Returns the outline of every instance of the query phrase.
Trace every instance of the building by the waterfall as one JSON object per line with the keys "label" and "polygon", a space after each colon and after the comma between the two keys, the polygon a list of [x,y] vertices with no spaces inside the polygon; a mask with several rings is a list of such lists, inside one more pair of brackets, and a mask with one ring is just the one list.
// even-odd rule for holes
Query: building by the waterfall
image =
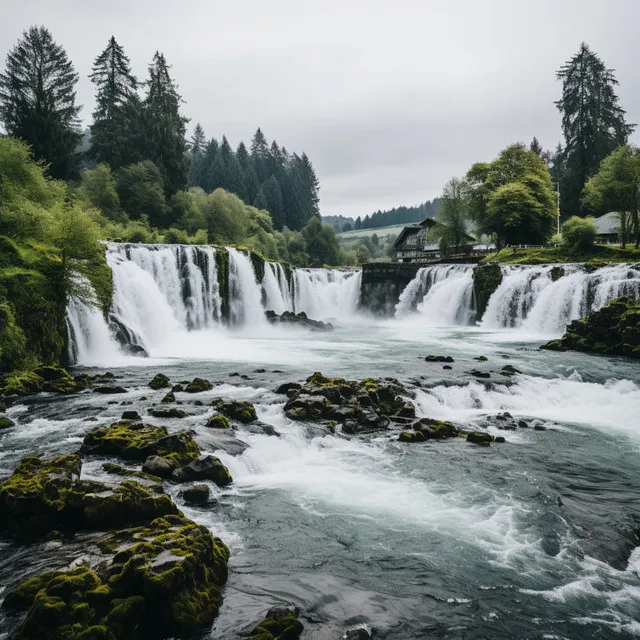
{"label": "building by the waterfall", "polygon": [[618,212],[610,212],[595,219],[594,224],[597,230],[596,241],[595,239],[596,244],[620,244],[620,216]]}
{"label": "building by the waterfall", "polygon": [[[396,260],[401,263],[430,262],[437,261],[443,257],[437,235],[432,230],[437,226],[442,226],[435,219],[425,218],[424,220],[405,226],[396,239],[393,245],[396,255]],[[465,234],[465,244],[456,248],[455,256],[467,256],[485,254],[495,249],[487,246],[473,244],[477,241],[471,235]]]}

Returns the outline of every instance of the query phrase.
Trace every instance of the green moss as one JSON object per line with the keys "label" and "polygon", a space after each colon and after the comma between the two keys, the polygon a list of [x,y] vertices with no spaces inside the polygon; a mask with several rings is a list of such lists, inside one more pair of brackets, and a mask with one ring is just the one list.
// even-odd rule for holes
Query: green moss
{"label": "green moss", "polygon": [[304,629],[302,623],[298,620],[297,613],[297,609],[292,611],[285,607],[275,607],[267,613],[265,619],[258,624],[251,632],[250,640],[294,640],[300,637]]}
{"label": "green moss", "polygon": [[171,385],[170,380],[165,374],[157,373],[154,377],[149,384],[149,387],[154,390],[157,390],[170,387]]}
{"label": "green moss", "polygon": [[218,276],[219,290],[221,301],[221,316],[224,322],[228,322],[230,318],[229,283],[229,261],[228,250],[224,247],[216,247],[216,260]]}
{"label": "green moss", "polygon": [[106,260],[106,245],[100,245],[101,250],[93,261],[83,266],[84,275],[89,279],[94,289],[98,303],[103,313],[106,317],[111,306],[113,295],[113,274]]}
{"label": "green moss", "polygon": [[212,389],[213,387],[212,383],[208,380],[196,377],[189,383],[185,387],[184,391],[188,393],[196,393],[208,391]]}
{"label": "green moss", "polygon": [[201,454],[198,445],[189,433],[181,432],[169,435],[165,427],[159,427],[147,425],[137,425],[123,421],[113,424],[109,427],[99,427],[91,431],[84,439],[81,452],[86,454],[115,455],[127,460],[133,460],[144,461],[149,455],[157,455],[165,458],[181,466],[197,458]]}
{"label": "green moss", "polygon": [[256,279],[260,285],[264,279],[265,269],[265,258],[258,253],[254,251],[250,251],[249,256],[251,260]]}
{"label": "green moss", "polygon": [[246,401],[237,401],[225,402],[221,400],[216,400],[213,404],[220,414],[234,420],[247,424],[257,420],[257,416],[254,405]]}
{"label": "green moss", "polygon": [[0,417],[0,431],[15,426],[14,422],[8,418],[1,416]]}
{"label": "green moss", "polygon": [[45,381],[39,376],[33,372],[28,371],[26,372],[18,372],[10,375],[5,379],[5,383],[2,392],[6,395],[24,395],[31,393],[38,392],[42,390]]}
{"label": "green moss", "polygon": [[487,263],[489,264],[480,264],[474,268],[473,274],[474,292],[476,308],[476,319],[481,321],[491,296],[497,289],[502,281],[503,275],[499,264]]}
{"label": "green moss", "polygon": [[215,415],[208,419],[207,427],[211,428],[222,429],[227,429],[232,428],[228,418],[223,415]]}
{"label": "green moss", "polygon": [[119,465],[111,463],[105,463],[101,466],[105,472],[112,475],[117,475],[125,477],[133,477],[142,479],[157,483],[162,483],[162,478],[139,470],[128,469]]}
{"label": "green moss", "polygon": [[580,262],[584,263],[593,262],[609,263],[614,262],[632,262],[640,260],[640,251],[631,247],[624,249],[620,247],[608,245],[595,245],[587,249],[572,249],[562,246],[550,248],[529,249],[507,248],[486,257],[482,263],[490,262],[518,264],[542,264]]}
{"label": "green moss", "polygon": [[27,355],[26,339],[22,330],[18,325],[16,321],[12,306],[9,303],[0,301],[0,371],[5,370],[11,370],[22,366],[25,362]]}

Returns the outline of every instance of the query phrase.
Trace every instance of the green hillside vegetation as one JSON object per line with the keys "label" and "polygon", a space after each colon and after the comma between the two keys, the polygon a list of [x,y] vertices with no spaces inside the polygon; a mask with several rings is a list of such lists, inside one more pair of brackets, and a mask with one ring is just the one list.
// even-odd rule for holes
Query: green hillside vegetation
{"label": "green hillside vegetation", "polygon": [[517,264],[574,263],[592,262],[594,265],[611,262],[635,262],[640,261],[640,250],[607,245],[594,245],[586,248],[573,250],[563,246],[544,248],[521,249],[517,248],[505,248],[495,253],[488,255],[483,261],[488,262],[495,262]]}

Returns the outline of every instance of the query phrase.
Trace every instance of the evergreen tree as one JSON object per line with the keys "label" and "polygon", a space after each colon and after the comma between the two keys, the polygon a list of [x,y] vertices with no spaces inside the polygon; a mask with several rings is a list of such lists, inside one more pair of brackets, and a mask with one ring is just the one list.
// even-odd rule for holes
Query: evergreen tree
{"label": "evergreen tree", "polygon": [[238,160],[235,156],[226,137],[224,135],[222,143],[219,148],[211,171],[212,175],[212,190],[218,188],[222,188],[231,193],[233,193],[243,200],[247,199],[246,189],[243,172]]}
{"label": "evergreen tree", "polygon": [[205,148],[204,171],[204,177],[202,183],[196,186],[202,187],[205,191],[211,193],[214,189],[214,177],[213,170],[219,147],[217,140],[213,137],[207,144]]}
{"label": "evergreen tree", "polygon": [[543,151],[543,149],[538,140],[537,137],[534,136],[529,146],[529,150],[533,152],[540,157],[542,157]]}
{"label": "evergreen tree", "polygon": [[206,139],[204,130],[198,122],[195,128],[191,139],[190,164],[188,179],[188,184],[190,187],[195,186],[202,187],[206,181],[207,168],[207,162],[205,154],[206,148]]}
{"label": "evergreen tree", "polygon": [[571,215],[581,212],[580,195],[586,182],[597,170],[602,160],[620,145],[624,145],[636,126],[625,123],[625,111],[619,105],[614,89],[618,83],[612,69],[607,69],[602,60],[583,42],[579,51],[557,72],[557,76],[563,83],[562,98],[555,103],[562,115],[562,127],[565,140],[565,169],[561,181],[562,211]]}
{"label": "evergreen tree", "polygon": [[267,180],[270,176],[269,167],[270,154],[269,153],[269,146],[265,137],[260,128],[258,128],[252,139],[251,146],[251,155],[254,165],[256,173],[260,182]]}
{"label": "evergreen tree", "polygon": [[131,131],[128,120],[136,114],[139,103],[136,98],[137,81],[131,73],[130,62],[123,49],[112,36],[106,48],[95,60],[89,77],[96,86],[96,108],[93,114],[93,122],[90,127],[91,135],[91,145],[88,155],[99,163],[105,162],[115,169],[131,159],[129,150],[133,141],[127,136]]}
{"label": "evergreen tree", "polygon": [[284,216],[285,212],[282,194],[280,186],[275,176],[272,176],[260,186],[254,205],[256,208],[265,209],[270,212],[273,222],[274,229],[280,230],[284,227]]}
{"label": "evergreen tree", "polygon": [[149,79],[146,84],[147,94],[144,106],[148,144],[146,157],[158,167],[163,178],[166,195],[171,195],[187,186],[188,167],[187,146],[185,136],[187,119],[180,114],[181,99],[176,86],[169,73],[169,68],[163,55],[157,51],[149,68]]}
{"label": "evergreen tree", "polygon": [[80,107],[76,105],[76,85],[78,77],[64,49],[54,41],[50,32],[44,27],[33,26],[23,33],[22,37],[7,56],[5,73],[0,74],[0,118],[9,136],[20,138],[31,146],[34,158],[49,163],[49,173],[56,178],[67,178],[76,175],[79,159],[76,148],[81,138],[78,117]]}
{"label": "evergreen tree", "polygon": [[204,130],[200,124],[201,123],[197,123],[194,129],[194,132],[191,139],[191,151],[199,153],[204,154],[206,143],[206,139]]}
{"label": "evergreen tree", "polygon": [[244,143],[240,142],[236,151],[236,158],[237,158],[244,175],[244,180],[247,192],[248,202],[255,202],[259,188],[259,182],[253,163],[253,161]]}

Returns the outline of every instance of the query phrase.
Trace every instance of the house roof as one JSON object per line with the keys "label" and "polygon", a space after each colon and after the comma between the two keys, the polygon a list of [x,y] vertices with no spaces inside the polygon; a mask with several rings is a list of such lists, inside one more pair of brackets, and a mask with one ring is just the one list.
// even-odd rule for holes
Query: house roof
{"label": "house roof", "polygon": [[620,227],[620,221],[618,216],[618,212],[610,212],[594,220],[594,224],[597,230],[598,234],[618,234]]}
{"label": "house roof", "polygon": [[396,247],[404,242],[408,236],[413,235],[419,232],[422,227],[418,224],[412,224],[404,227],[394,242],[393,246]]}

